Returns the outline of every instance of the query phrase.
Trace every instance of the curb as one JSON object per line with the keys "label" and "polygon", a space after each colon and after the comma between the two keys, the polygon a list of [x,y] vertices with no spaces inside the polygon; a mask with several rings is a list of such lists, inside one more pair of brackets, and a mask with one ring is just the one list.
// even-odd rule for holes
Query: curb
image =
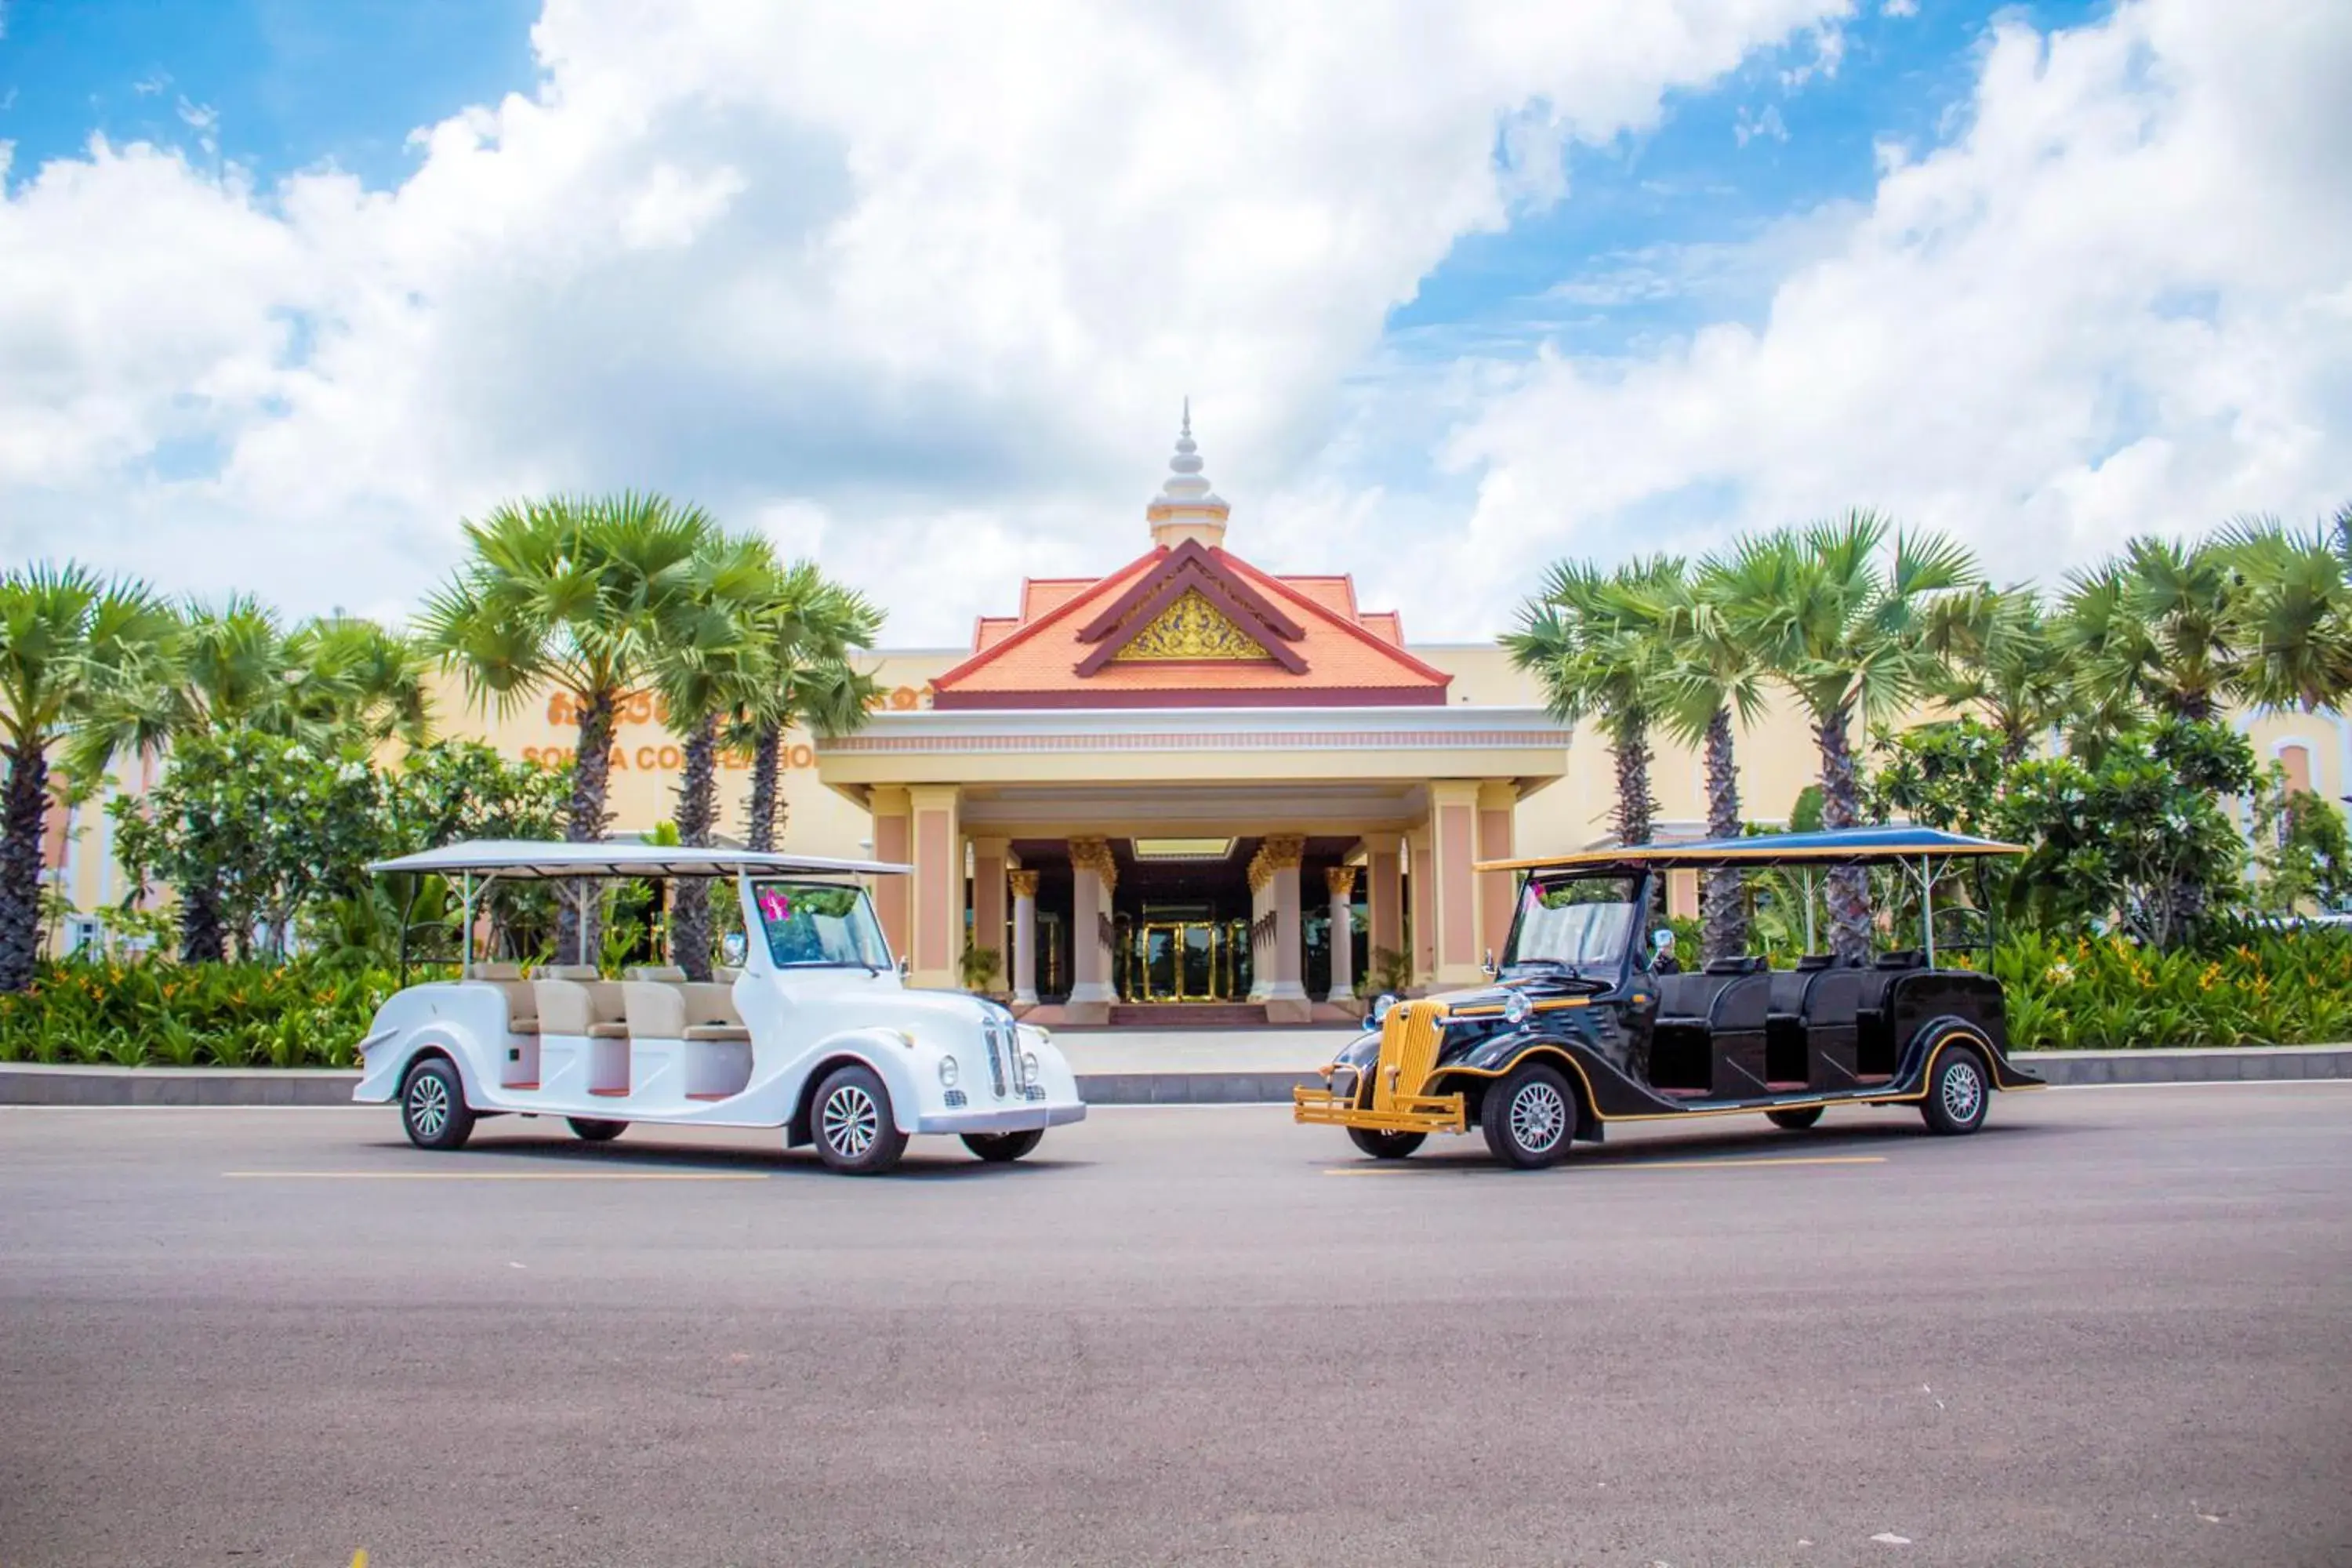
{"label": "curb", "polygon": [[[0,1105],[111,1107],[348,1106],[358,1073],[319,1069],[247,1069],[37,1066],[0,1065]],[[2293,1080],[2352,1079],[2352,1045],[2305,1047],[2020,1053],[2012,1059],[2054,1086]],[[1152,1072],[1078,1075],[1080,1095],[1091,1105],[1287,1104],[1295,1086],[1320,1086],[1319,1075],[1310,1072]]]}

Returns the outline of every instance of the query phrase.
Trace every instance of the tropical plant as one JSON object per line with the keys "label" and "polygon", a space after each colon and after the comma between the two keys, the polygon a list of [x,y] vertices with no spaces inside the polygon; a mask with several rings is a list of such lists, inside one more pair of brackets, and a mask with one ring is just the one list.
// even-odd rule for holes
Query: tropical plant
{"label": "tropical plant", "polygon": [[2028,585],[2000,591],[1982,586],[1971,593],[1948,595],[1932,608],[1927,641],[1948,662],[1931,675],[1928,693],[1948,704],[1976,713],[2000,736],[2000,758],[2004,766],[2022,760],[2037,742],[2078,714],[2077,697],[2068,678],[2055,631],[2037,593]]}
{"label": "tropical plant", "polygon": [[[1851,731],[1854,721],[1883,722],[1929,688],[1944,668],[1927,637],[1937,601],[1976,585],[1975,567],[1965,549],[1939,536],[1901,533],[1877,514],[1855,510],[1843,518],[1745,541],[1733,552],[1727,567],[1726,607],[1734,631],[1807,711],[1820,754],[1823,827],[1839,830],[1858,823],[1862,805]],[[1870,951],[1871,909],[1866,879],[1858,869],[1842,868],[1827,878],[1832,950],[1841,959],[1860,960]]]}
{"label": "tropical plant", "polygon": [[2250,835],[2257,874],[2251,889],[2252,906],[2266,914],[2287,915],[2312,909],[2338,910],[2352,902],[2352,835],[2348,835],[2343,812],[2313,792],[2291,787],[2283,766],[2273,762],[2261,775],[2250,802]]}
{"label": "tropical plant", "polygon": [[[1743,832],[1734,727],[1752,725],[1764,711],[1764,671],[1736,626],[1738,581],[1726,562],[1710,559],[1693,578],[1664,577],[1651,590],[1670,658],[1669,694],[1662,710],[1666,730],[1678,741],[1704,748],[1709,838],[1730,838]],[[1738,956],[1747,952],[1747,908],[1737,870],[1720,868],[1706,874],[1702,892],[1703,950],[1707,960]]]}
{"label": "tropical plant", "polygon": [[747,808],[747,844],[756,851],[773,851],[783,829],[780,777],[783,737],[802,726],[825,737],[846,733],[862,725],[880,690],[875,679],[854,668],[853,655],[872,646],[883,624],[880,611],[861,595],[824,578],[814,563],[801,560],[780,571],[759,613],[758,625],[767,667],[767,682],[732,719],[728,742],[751,752],[752,780]]}
{"label": "tropical plant", "polygon": [[1594,717],[1607,737],[1615,770],[1616,795],[1613,826],[1621,844],[1650,843],[1657,804],[1651,784],[1651,730],[1674,699],[1678,673],[1668,620],[1685,566],[1679,558],[1662,555],[1631,563],[1606,575],[1588,563],[1555,563],[1538,596],[1523,606],[1520,627],[1501,639],[1515,666],[1536,674],[1552,715],[1571,724]]}
{"label": "tropical plant", "polygon": [[[42,838],[51,799],[50,749],[88,726],[121,689],[138,687],[173,658],[180,628],[176,616],[141,583],[104,578],[71,563],[61,567],[41,564],[0,575],[0,749],[5,749],[8,775],[0,829],[0,992],[23,992],[33,981],[39,943]],[[78,760],[97,773],[107,760],[108,748],[84,743]]]}
{"label": "tropical plant", "polygon": [[964,989],[978,994],[987,994],[992,991],[1002,967],[1002,952],[999,948],[973,945],[964,948],[959,959],[960,977]]}
{"label": "tropical plant", "polygon": [[[612,740],[619,700],[648,681],[661,627],[680,595],[690,592],[694,572],[717,529],[703,511],[655,496],[628,493],[605,499],[558,498],[509,504],[463,527],[471,556],[429,603],[420,623],[424,647],[460,670],[471,702],[506,710],[551,686],[571,695],[579,732],[565,836],[575,842],[600,839],[605,831]],[[577,891],[560,917],[558,951],[566,963],[594,952],[590,899]]]}

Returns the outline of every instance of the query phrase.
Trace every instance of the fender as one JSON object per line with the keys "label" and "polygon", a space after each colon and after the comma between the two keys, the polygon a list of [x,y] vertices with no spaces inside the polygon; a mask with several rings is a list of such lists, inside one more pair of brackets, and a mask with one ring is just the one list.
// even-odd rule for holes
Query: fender
{"label": "fender", "polygon": [[434,1053],[449,1058],[460,1078],[465,1100],[469,1109],[483,1109],[483,1098],[472,1058],[475,1050],[460,1031],[444,1020],[415,1026],[402,1048],[402,1058],[396,1081],[395,1095],[420,1057]]}
{"label": "fender", "polygon": [[922,1109],[923,1089],[919,1068],[936,1072],[934,1054],[907,1044],[898,1033],[880,1028],[856,1028],[840,1031],[818,1041],[779,1077],[798,1077],[793,1113],[788,1124],[788,1142],[807,1142],[808,1100],[817,1088],[817,1067],[844,1058],[856,1060],[880,1077],[890,1098],[893,1123],[901,1132],[914,1133]]}
{"label": "fender", "polygon": [[1949,1044],[1963,1043],[1975,1049],[1985,1061],[1995,1089],[2045,1088],[2045,1081],[2010,1064],[2005,1051],[1993,1042],[1987,1031],[1971,1020],[1948,1014],[1935,1016],[1921,1023],[1906,1044],[1895,1081],[1906,1099],[1922,1098],[1937,1058]]}
{"label": "fender", "polygon": [[1654,1113],[1678,1113],[1677,1108],[1632,1080],[1580,1032],[1530,1028],[1485,1038],[1457,1060],[1442,1064],[1431,1074],[1429,1093],[1460,1092],[1474,1099],[1486,1084],[1507,1075],[1531,1058],[1550,1058],[1580,1089],[1580,1139],[1597,1142],[1600,1123],[1612,1119]]}

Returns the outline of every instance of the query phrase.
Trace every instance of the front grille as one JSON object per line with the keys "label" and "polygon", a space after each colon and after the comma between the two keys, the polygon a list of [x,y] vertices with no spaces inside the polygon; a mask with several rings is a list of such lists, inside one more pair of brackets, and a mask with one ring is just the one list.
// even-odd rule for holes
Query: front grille
{"label": "front grille", "polygon": [[992,1084],[995,1099],[1006,1098],[1008,1061],[1013,1046],[1009,1024],[1001,1026],[997,1019],[992,1016],[983,1022],[983,1035],[988,1055]]}
{"label": "front grille", "polygon": [[1390,1109],[1398,1100],[1420,1095],[1440,1050],[1447,1008],[1444,1003],[1423,1001],[1394,1005],[1384,1020],[1372,1101],[1376,1108]]}

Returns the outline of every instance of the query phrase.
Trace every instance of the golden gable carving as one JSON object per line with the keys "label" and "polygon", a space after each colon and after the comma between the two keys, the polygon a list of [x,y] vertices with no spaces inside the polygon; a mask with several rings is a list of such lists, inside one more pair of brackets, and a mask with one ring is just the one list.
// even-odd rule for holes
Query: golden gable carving
{"label": "golden gable carving", "polygon": [[1266,661],[1270,657],[1263,647],[1196,590],[1187,590],[1113,657],[1112,661]]}

